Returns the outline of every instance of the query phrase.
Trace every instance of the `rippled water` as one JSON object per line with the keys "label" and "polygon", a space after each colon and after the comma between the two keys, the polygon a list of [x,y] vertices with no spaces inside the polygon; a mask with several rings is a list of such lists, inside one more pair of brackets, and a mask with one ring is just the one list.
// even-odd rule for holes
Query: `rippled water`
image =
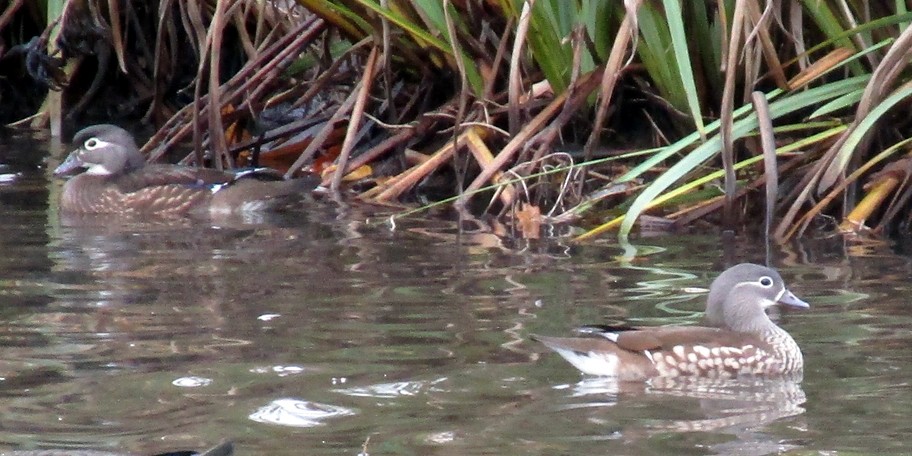
{"label": "rippled water", "polygon": [[[52,207],[60,186],[42,164],[47,144],[0,146],[0,395],[0,449],[72,448],[125,451],[142,454],[207,447],[225,439],[234,440],[239,455],[402,454],[633,454],[910,453],[912,324],[909,258],[879,244],[849,245],[835,239],[808,242],[776,252],[776,261],[793,291],[813,305],[811,311],[782,313],[779,320],[801,345],[808,363],[803,381],[623,385],[579,375],[561,359],[527,338],[530,333],[561,335],[584,323],[685,324],[698,321],[705,295],[691,289],[706,286],[723,265],[721,242],[716,236],[674,236],[637,240],[637,255],[608,241],[573,248],[559,241],[530,242],[495,238],[467,223],[461,236],[453,223],[428,216],[401,222],[395,230],[365,222],[377,218],[370,207],[341,208],[322,201],[304,213],[270,217],[263,221],[194,221],[144,223],[97,218],[60,219]],[[756,241],[736,241],[734,260],[763,261],[765,253]]]}

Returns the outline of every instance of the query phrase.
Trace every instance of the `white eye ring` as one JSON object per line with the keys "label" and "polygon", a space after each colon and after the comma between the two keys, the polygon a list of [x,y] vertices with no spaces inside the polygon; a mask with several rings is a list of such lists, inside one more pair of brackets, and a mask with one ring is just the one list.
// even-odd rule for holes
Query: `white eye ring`
{"label": "white eye ring", "polygon": [[774,282],[773,279],[768,276],[762,276],[758,281],[758,283],[762,286],[766,288],[768,288],[772,286]]}
{"label": "white eye ring", "polygon": [[93,150],[98,148],[102,146],[103,143],[96,138],[95,137],[87,139],[84,143],[84,148],[87,150]]}

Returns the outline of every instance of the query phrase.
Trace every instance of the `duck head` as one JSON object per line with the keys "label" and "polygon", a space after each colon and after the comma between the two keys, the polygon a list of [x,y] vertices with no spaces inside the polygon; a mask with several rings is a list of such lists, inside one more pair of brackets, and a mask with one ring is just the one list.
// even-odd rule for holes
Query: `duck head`
{"label": "duck head", "polygon": [[808,304],[793,294],[786,286],[782,278],[777,271],[761,265],[746,263],[742,263],[726,270],[712,282],[708,298],[705,318],[708,325],[746,332],[759,332],[769,327],[772,323],[764,311],[774,305],[782,305],[800,308],[809,308]]}
{"label": "duck head", "polygon": [[71,152],[64,162],[55,169],[54,175],[59,177],[78,174],[84,170],[87,175],[106,176],[122,174],[141,168],[145,165],[145,161],[138,148],[132,135],[122,128],[108,124],[90,126],[76,133],[73,141],[79,147]]}

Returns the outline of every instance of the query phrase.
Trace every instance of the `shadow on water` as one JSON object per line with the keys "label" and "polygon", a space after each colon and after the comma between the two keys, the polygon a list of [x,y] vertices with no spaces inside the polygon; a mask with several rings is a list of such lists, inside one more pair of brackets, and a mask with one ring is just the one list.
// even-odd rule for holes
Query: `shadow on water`
{"label": "shadow on water", "polygon": [[[527,339],[530,333],[561,335],[586,323],[651,325],[696,323],[702,314],[705,288],[723,266],[718,236],[677,236],[638,240],[638,257],[624,258],[625,249],[608,241],[574,247],[557,240],[527,242],[475,231],[459,234],[454,223],[432,217],[401,220],[396,229],[364,222],[377,216],[360,207],[341,209],[319,202],[305,211],[257,220],[207,221],[189,219],[153,222],[102,218],[58,219],[50,203],[58,186],[35,161],[10,160],[0,145],[0,327],[0,417],[0,450],[56,448],[150,455],[232,439],[240,454],[729,454],[752,455],[788,451],[876,453],[906,451],[912,406],[907,383],[911,372],[910,261],[883,244],[848,244],[823,238],[785,247],[774,255],[791,289],[813,305],[808,312],[782,312],[778,321],[801,344],[807,364],[803,381],[617,385],[603,379],[582,377],[557,356]],[[737,238],[733,247],[739,261],[764,261],[763,243]]]}

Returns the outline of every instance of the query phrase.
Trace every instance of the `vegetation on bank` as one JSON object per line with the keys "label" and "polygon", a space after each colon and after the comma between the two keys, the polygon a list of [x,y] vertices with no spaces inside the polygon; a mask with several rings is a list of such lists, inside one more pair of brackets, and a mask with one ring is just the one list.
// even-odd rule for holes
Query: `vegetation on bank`
{"label": "vegetation on bank", "polygon": [[0,2],[0,120],[7,124],[41,126],[58,118],[69,131],[91,123],[139,119],[157,129],[143,148],[150,160],[173,160],[221,168],[259,164],[278,168],[289,174],[320,172],[329,188],[370,202],[408,208],[429,197],[469,214],[494,213],[525,237],[537,237],[544,223],[570,223],[593,228],[578,237],[585,240],[604,232],[682,228],[702,221],[739,230],[761,222],[780,243],[813,229],[880,232],[909,228],[912,163],[909,153],[912,40],[912,16],[901,2],[794,0],[781,2],[649,0],[411,0],[236,0],[69,0],[33,2],[14,0]]}

